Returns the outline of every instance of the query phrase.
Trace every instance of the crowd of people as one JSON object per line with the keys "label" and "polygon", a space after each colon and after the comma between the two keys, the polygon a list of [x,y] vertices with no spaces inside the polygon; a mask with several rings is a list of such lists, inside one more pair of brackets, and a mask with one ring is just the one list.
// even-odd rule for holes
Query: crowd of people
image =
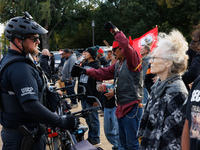
{"label": "crowd of people", "polygon": [[[10,47],[7,54],[1,61],[1,113],[0,122],[3,127],[1,134],[3,145],[3,149],[13,149],[17,150],[24,149],[22,142],[26,140],[26,136],[19,132],[18,127],[24,126],[31,131],[35,130],[39,124],[47,124],[56,127],[67,129],[72,129],[76,128],[79,121],[76,117],[70,116],[63,118],[53,112],[43,105],[46,83],[52,80],[52,76],[56,73],[60,76],[59,87],[73,85],[66,89],[66,93],[70,95],[76,93],[75,86],[76,80],[78,84],[77,94],[83,92],[79,85],[84,86],[86,90],[86,97],[70,99],[70,104],[72,108],[76,108],[81,103],[82,109],[93,107],[99,104],[88,96],[95,96],[101,101],[104,118],[104,133],[113,150],[140,150],[181,149],[186,150],[200,149],[200,145],[199,141],[200,137],[200,117],[199,74],[200,30],[199,26],[195,29],[192,35],[192,43],[188,44],[181,32],[174,29],[168,34],[163,33],[159,37],[158,44],[154,51],[150,53],[151,50],[149,45],[143,45],[140,50],[141,58],[131,45],[125,34],[109,21],[105,23],[104,28],[112,34],[114,38],[112,48],[108,51],[106,57],[103,50],[98,46],[88,47],[78,59],[72,49],[63,49],[61,55],[61,62],[57,68],[55,68],[55,56],[47,49],[43,49],[39,60],[38,44],[40,44],[39,35],[48,33],[48,31],[35,22],[27,13],[21,17],[11,18],[8,22],[5,29],[5,35],[10,43]],[[99,112],[96,109],[84,117],[89,128],[87,140],[93,145],[101,145],[100,132]],[[33,144],[32,150],[44,150],[46,146],[45,136],[42,132],[39,137]]]}

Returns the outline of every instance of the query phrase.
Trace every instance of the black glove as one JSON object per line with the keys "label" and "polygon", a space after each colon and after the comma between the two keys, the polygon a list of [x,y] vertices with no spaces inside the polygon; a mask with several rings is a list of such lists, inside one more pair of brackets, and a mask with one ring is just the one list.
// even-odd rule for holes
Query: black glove
{"label": "black glove", "polygon": [[69,129],[67,130],[71,129],[74,130],[72,129],[77,129],[77,128],[80,123],[80,122],[79,118],[76,117],[72,115],[67,115],[69,116],[63,116],[61,117],[62,121],[61,125],[58,127],[65,129]]}
{"label": "black glove", "polygon": [[82,67],[81,67],[78,65],[74,65],[71,72],[71,76],[74,77],[78,77],[82,74],[86,74],[86,69]]}
{"label": "black glove", "polygon": [[77,117],[75,117],[75,124],[74,129],[77,129],[80,124],[80,119]]}
{"label": "black glove", "polygon": [[104,25],[104,29],[109,31],[115,29],[117,27],[115,26],[110,22],[112,21],[107,21]]}

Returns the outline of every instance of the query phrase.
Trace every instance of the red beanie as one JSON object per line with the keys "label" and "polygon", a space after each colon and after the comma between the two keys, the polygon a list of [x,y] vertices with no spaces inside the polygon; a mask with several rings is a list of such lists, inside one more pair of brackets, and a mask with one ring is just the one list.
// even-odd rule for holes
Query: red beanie
{"label": "red beanie", "polygon": [[118,45],[120,44],[116,41],[113,41],[112,50],[114,50],[115,52],[116,48],[122,48]]}
{"label": "red beanie", "polygon": [[104,54],[102,53],[104,53],[103,49],[99,48],[98,53]]}
{"label": "red beanie", "polygon": [[119,47],[119,43],[117,41],[113,41],[113,43],[112,48],[116,48]]}

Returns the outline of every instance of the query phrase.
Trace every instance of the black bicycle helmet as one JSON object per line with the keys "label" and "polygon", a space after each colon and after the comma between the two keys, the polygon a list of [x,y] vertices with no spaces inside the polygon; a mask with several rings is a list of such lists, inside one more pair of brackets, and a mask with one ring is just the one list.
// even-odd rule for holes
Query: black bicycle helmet
{"label": "black bicycle helmet", "polygon": [[32,17],[28,12],[24,12],[24,16],[17,17],[10,19],[5,28],[5,35],[8,40],[12,42],[13,38],[17,38],[23,40],[25,39],[27,35],[32,34],[45,34],[49,32],[41,26],[33,20],[32,21]]}

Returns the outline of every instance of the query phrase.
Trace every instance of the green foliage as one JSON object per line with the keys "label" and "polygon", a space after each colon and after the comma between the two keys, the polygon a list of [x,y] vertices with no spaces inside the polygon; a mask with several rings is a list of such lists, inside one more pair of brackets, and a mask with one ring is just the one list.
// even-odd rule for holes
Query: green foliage
{"label": "green foliage", "polygon": [[167,6],[167,8],[171,8],[175,6],[180,5],[182,2],[182,0],[156,0],[156,2],[160,5],[166,4]]}
{"label": "green foliage", "polygon": [[42,38],[42,48],[49,48],[49,38],[56,27],[60,24],[62,20],[66,20],[71,14],[75,9],[75,5],[78,0],[14,0],[16,1],[10,0],[1,0],[0,3],[0,22],[5,22],[11,18],[15,17],[16,16],[22,16],[22,12],[27,11],[33,16],[34,20],[40,24],[44,27],[49,31],[47,35],[43,35]]}
{"label": "green foliage", "polygon": [[179,0],[177,4],[172,5],[171,4],[169,8],[169,3],[163,3],[160,7],[159,13],[161,14],[161,18],[160,30],[166,32],[166,31],[170,31],[171,29],[175,28],[181,31],[187,39],[189,43],[191,39],[190,37],[190,34],[194,26],[197,26],[195,25],[199,24],[199,19],[200,11],[199,9],[200,5],[200,1],[196,0],[189,0],[191,1],[183,0]]}
{"label": "green foliage", "polygon": [[22,15],[22,12],[26,10],[33,16],[34,20],[46,28],[49,32],[45,37],[41,37],[43,46],[50,44],[50,50],[57,50],[61,48],[86,48],[92,45],[93,33],[91,23],[93,19],[95,22],[95,26],[94,30],[95,36],[95,45],[104,45],[103,40],[107,40],[110,45],[112,45],[113,37],[108,31],[105,31],[103,27],[106,21],[110,21],[126,34],[127,38],[130,35],[133,39],[139,37],[156,26],[157,24],[159,32],[169,32],[171,29],[176,28],[182,32],[189,42],[190,40],[190,34],[194,26],[199,23],[200,9],[200,1],[198,0],[156,0],[103,0],[86,0],[88,1],[80,0],[0,0],[0,22],[4,22],[13,17]]}
{"label": "green foliage", "polygon": [[121,30],[125,33],[128,38],[129,34],[132,38],[136,38],[139,37],[149,30],[155,27],[156,25],[154,19],[155,21],[158,15],[160,15],[156,11],[158,5],[155,1],[154,3],[146,1],[139,1],[126,0],[114,1],[108,0],[101,4],[100,3],[99,9],[96,10],[95,14],[95,18],[98,18],[97,22],[98,26],[97,30],[98,34],[96,36],[96,41],[98,45],[102,45],[103,44],[102,40],[107,40],[109,44],[113,44],[112,43],[114,39],[112,35],[107,31],[106,32],[103,28],[104,23],[109,20]]}
{"label": "green foliage", "polygon": [[7,41],[4,34],[4,32],[0,38],[0,48],[1,54],[6,55],[7,53],[7,48],[9,45],[8,39]]}

